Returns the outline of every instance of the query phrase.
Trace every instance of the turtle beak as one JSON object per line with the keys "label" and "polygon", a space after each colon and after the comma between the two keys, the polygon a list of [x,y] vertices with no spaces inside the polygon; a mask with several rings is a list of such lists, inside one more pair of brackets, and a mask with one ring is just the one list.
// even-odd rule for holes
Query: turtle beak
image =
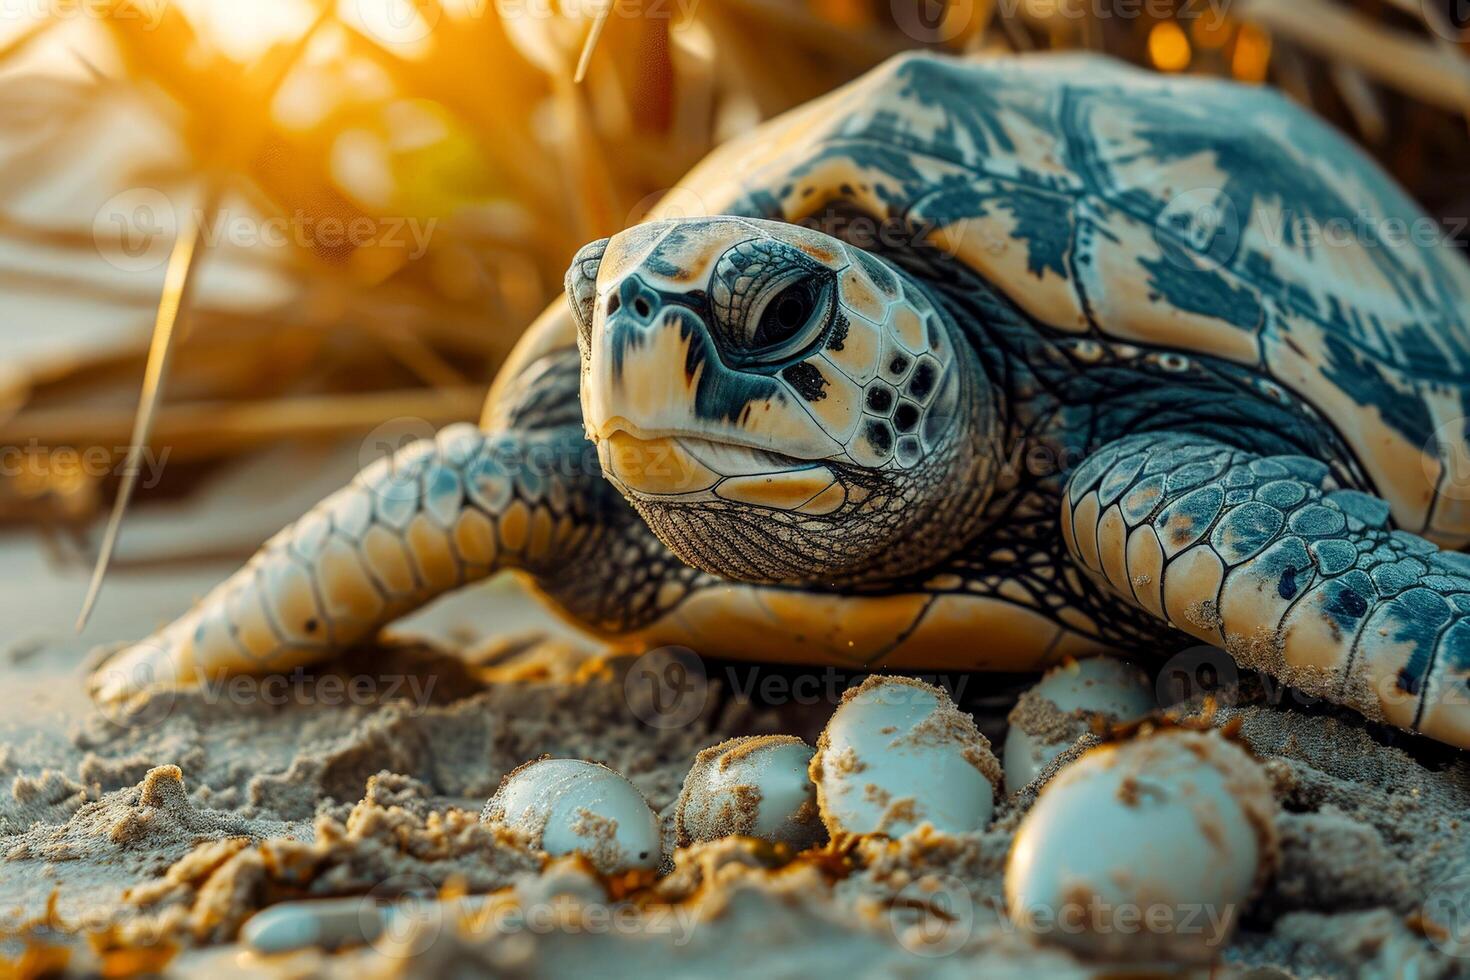
{"label": "turtle beak", "polygon": [[604,238],[588,244],[578,251],[566,273],[565,290],[568,302],[578,326],[579,342],[584,354],[589,348],[592,330],[598,272],[610,239]]}

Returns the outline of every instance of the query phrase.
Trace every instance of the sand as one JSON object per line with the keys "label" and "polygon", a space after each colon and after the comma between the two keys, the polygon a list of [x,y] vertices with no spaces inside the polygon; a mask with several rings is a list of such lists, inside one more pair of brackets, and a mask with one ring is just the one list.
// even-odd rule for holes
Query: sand
{"label": "sand", "polygon": [[[702,714],[688,725],[660,730],[644,724],[623,693],[629,662],[555,640],[517,640],[448,650],[417,643],[385,645],[287,680],[285,703],[268,703],[258,681],[234,689],[160,693],[119,716],[92,712],[74,726],[68,751],[42,760],[13,745],[0,758],[0,907],[9,908],[7,953],[15,956],[27,942],[70,949],[74,968],[145,951],[172,958],[172,968],[310,969],[345,975],[448,975],[469,966],[520,975],[557,975],[576,968],[628,974],[661,969],[879,975],[910,969],[942,974],[1089,972],[1089,965],[1017,933],[1002,913],[1002,877],[1013,831],[1044,782],[1096,738],[1087,733],[1028,789],[1001,803],[993,827],[974,835],[915,834],[798,856],[736,838],[676,850],[667,876],[608,883],[573,858],[551,862],[479,823],[479,810],[506,771],[541,755],[588,757],[625,773],[666,816],[698,751],[730,736],[778,731],[791,709],[765,709],[732,697],[719,678]],[[1220,956],[1222,969],[1270,968],[1295,976],[1449,976],[1469,973],[1446,923],[1433,918],[1448,897],[1470,901],[1470,768],[1451,751],[1320,709],[1272,706],[1264,690],[1247,688],[1234,706],[1218,707],[1213,724],[1238,720],[1240,738],[1262,759],[1279,804],[1280,867]],[[523,912],[555,904],[561,918],[527,927],[446,913],[363,949],[262,960],[231,945],[253,912],[287,899],[445,890],[485,895]],[[372,698],[337,695],[363,677],[373,678]],[[830,715],[833,705],[814,704],[800,710]]]}
{"label": "sand", "polygon": [[[953,837],[927,832],[798,855],[738,838],[668,850],[668,873],[604,881],[576,859],[549,860],[479,824],[479,812],[506,772],[540,755],[587,757],[625,773],[672,826],[672,807],[697,753],[730,737],[788,732],[813,743],[853,676],[775,668],[708,665],[709,693],[688,723],[657,727],[641,683],[625,684],[631,665],[561,631],[508,579],[468,592],[401,627],[400,639],[291,677],[159,694],[120,712],[100,712],[81,695],[86,647],[144,634],[229,570],[226,566],[117,576],[87,638],[13,628],[0,652],[10,710],[0,716],[0,952],[30,976],[65,962],[73,971],[163,969],[178,973],[437,977],[476,971],[516,976],[764,973],[779,975],[1116,975],[1018,933],[1003,914],[1004,861],[1017,826],[1049,778],[1099,739],[1070,718],[1030,719],[1075,741],[1029,787],[998,801],[995,822],[983,833]],[[1470,977],[1470,765],[1456,752],[1247,681],[1209,720],[1234,725],[1265,767],[1278,804],[1279,867],[1220,952],[1214,975]],[[256,910],[301,897],[493,894],[472,915],[436,901],[363,948],[262,958],[239,945],[240,928]],[[30,622],[66,622],[85,583],[84,569],[58,579],[31,553],[0,544],[0,584],[26,599]],[[1007,716],[1032,679],[975,674],[938,678],[993,743],[1002,743]],[[194,525],[175,514],[163,522],[180,539],[214,520],[205,508]],[[264,536],[280,515],[267,509],[259,528],[236,533]]]}

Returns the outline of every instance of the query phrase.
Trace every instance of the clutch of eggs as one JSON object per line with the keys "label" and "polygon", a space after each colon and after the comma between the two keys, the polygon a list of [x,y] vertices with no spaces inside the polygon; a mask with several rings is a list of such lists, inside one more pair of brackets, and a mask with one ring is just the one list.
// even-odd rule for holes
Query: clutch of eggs
{"label": "clutch of eggs", "polygon": [[579,852],[604,874],[657,867],[663,854],[660,822],[640,792],[625,777],[611,769],[595,763],[573,759],[543,759],[524,764],[507,775],[482,812],[481,821],[506,827],[532,846],[554,856]]}
{"label": "clutch of eggs", "polygon": [[1138,668],[1111,657],[1100,656],[1078,661],[1070,661],[1049,670],[1022,698],[1011,713],[1002,754],[1006,790],[1013,793],[1030,783],[1054,758],[1088,731],[1088,717],[1097,715],[1110,722],[1130,722],[1151,713],[1157,705],[1154,689],[1146,674]]}
{"label": "clutch of eggs", "polygon": [[1062,770],[1045,787],[1016,832],[1005,875],[1007,913],[1022,930],[1093,957],[1134,961],[1207,961],[1220,952],[1244,906],[1273,871],[1276,860],[1275,802],[1264,769],[1243,749],[1217,732],[1163,729],[1120,744],[1099,746]]}
{"label": "clutch of eggs", "polygon": [[749,836],[787,845],[797,852],[820,843],[827,837],[817,809],[814,787],[807,771],[814,751],[800,739],[790,735],[765,735],[734,738],[700,752],[687,777],[674,811],[674,828],[678,846],[736,835]]}
{"label": "clutch of eggs", "polygon": [[989,744],[968,715],[960,711],[942,689],[909,678],[872,676],[846,694],[821,736],[810,769],[823,822],[832,836],[882,833],[896,838],[926,822],[941,832],[962,833],[984,829],[991,817],[1001,772]]}

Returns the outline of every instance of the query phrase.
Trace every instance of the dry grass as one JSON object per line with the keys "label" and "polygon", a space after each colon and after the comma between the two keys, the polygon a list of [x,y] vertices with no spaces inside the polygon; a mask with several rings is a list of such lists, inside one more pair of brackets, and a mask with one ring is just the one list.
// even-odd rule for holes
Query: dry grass
{"label": "dry grass", "polygon": [[[615,0],[445,0],[108,0],[81,17],[63,0],[27,24],[0,22],[0,283],[4,341],[56,334],[0,365],[0,446],[21,448],[0,471],[0,518],[85,527],[117,492],[116,464],[133,439],[140,384],[155,384],[162,395],[145,439],[176,463],[212,463],[280,438],[345,436],[407,411],[436,424],[467,416],[515,337],[556,291],[567,259],[580,244],[633,222],[711,146],[859,74],[896,51],[921,44],[966,52],[1095,48],[1147,66],[1273,82],[1355,135],[1438,216],[1470,214],[1470,60],[1421,0],[1349,3],[1344,0],[1182,0],[1161,20],[1162,0],[959,0],[926,35],[917,0]],[[208,26],[208,7],[285,12],[278,33],[251,46],[249,32]],[[384,6],[417,11],[423,29],[392,30],[355,16]],[[283,229],[283,241],[259,244],[220,231]],[[174,466],[175,479],[148,496],[179,490],[198,466]],[[68,197],[53,190],[75,171],[87,176]],[[73,310],[86,312],[88,328],[67,340]],[[187,234],[195,214],[203,218],[196,249]]]}

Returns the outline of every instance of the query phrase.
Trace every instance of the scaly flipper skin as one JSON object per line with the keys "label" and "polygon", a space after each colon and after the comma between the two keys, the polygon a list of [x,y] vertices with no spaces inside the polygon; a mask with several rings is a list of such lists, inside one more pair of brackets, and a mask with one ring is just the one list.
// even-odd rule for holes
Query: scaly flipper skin
{"label": "scaly flipper skin", "polygon": [[1324,463],[1303,456],[1262,456],[1199,436],[1167,433],[1132,436],[1111,444],[1088,459],[1070,478],[1063,504],[1063,532],[1073,557],[1105,587],[1196,637],[1225,648],[1244,666],[1258,668],[1302,691],[1462,748],[1470,744],[1470,556],[1441,550],[1418,536],[1391,528],[1388,504],[1356,490],[1338,489]]}
{"label": "scaly flipper skin", "polygon": [[578,567],[580,550],[591,546],[605,525],[597,512],[604,499],[623,507],[607,489],[579,426],[486,434],[470,425],[454,425],[375,464],[265,545],[247,565],[171,626],[108,659],[92,678],[93,696],[114,700],[158,683],[186,683],[227,674],[288,670],[370,638],[382,626],[439,595],[509,567],[540,574]]}

